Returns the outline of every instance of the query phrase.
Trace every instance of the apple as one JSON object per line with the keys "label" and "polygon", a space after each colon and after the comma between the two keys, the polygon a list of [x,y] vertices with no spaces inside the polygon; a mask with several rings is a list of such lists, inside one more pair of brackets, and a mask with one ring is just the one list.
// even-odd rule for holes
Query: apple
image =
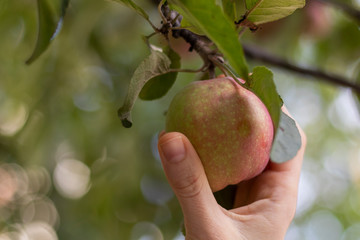
{"label": "apple", "polygon": [[166,118],[166,125],[165,130],[168,132],[180,132],[187,136],[197,152],[202,162],[211,188],[213,192],[219,191],[229,185],[236,184],[244,180],[250,179],[256,176],[262,172],[268,163],[274,134],[273,125],[270,115],[267,109],[260,99],[253,93],[239,84],[231,78],[223,77],[209,80],[196,81],[191,83],[177,93],[170,104]]}

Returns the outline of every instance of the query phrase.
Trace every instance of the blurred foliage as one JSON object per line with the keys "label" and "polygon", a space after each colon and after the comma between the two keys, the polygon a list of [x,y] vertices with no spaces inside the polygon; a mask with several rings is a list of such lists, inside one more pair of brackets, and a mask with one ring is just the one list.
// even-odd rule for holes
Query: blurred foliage
{"label": "blurred foliage", "polygon": [[[200,76],[196,74],[180,73],[174,86],[166,96],[156,101],[137,101],[133,113],[133,128],[124,129],[116,113],[124,98],[129,81],[138,64],[150,53],[140,36],[150,34],[152,30],[145,20],[129,9],[112,1],[80,0],[70,2],[62,30],[43,55],[30,65],[24,64],[34,49],[37,36],[37,23],[36,0],[0,0],[0,235],[0,239],[19,239],[25,235],[30,239],[180,239],[182,216],[179,206],[165,178],[156,151],[156,134],[164,128],[164,117],[169,101],[180,88]],[[360,227],[360,118],[351,91],[319,82],[315,79],[297,75],[271,65],[278,90],[289,110],[305,130],[308,137],[308,147],[301,179],[297,215],[288,232],[287,239],[338,239],[347,240],[358,239]],[[267,50],[303,65],[316,67],[354,79],[360,65],[360,31],[356,22],[338,9],[315,1],[308,1],[307,6],[286,19],[264,25],[256,33],[246,32],[242,41],[258,45]],[[202,62],[194,53],[187,53],[188,47],[181,41],[173,40],[183,58],[182,67],[198,69]],[[161,23],[155,7],[150,1],[137,1],[147,12],[155,24]],[[360,9],[360,1],[342,1]],[[260,63],[250,62],[252,68]]]}

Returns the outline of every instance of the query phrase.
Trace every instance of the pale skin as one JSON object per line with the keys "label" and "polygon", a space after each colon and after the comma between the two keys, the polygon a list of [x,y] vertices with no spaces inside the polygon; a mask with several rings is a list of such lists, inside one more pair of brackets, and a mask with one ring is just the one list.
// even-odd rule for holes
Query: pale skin
{"label": "pale skin", "polygon": [[[166,176],[181,206],[184,217],[184,221],[186,232],[186,240],[265,240],[269,239],[276,240],[284,239],[287,230],[295,214],[299,180],[302,163],[306,145],[306,137],[302,129],[298,126],[302,140],[302,146],[294,158],[282,164],[270,162],[265,171],[253,179],[238,184],[234,208],[230,210],[224,209],[216,202],[208,182],[199,157],[188,139],[181,133],[173,132],[160,134],[158,147]],[[288,111],[283,107],[284,112]]]}

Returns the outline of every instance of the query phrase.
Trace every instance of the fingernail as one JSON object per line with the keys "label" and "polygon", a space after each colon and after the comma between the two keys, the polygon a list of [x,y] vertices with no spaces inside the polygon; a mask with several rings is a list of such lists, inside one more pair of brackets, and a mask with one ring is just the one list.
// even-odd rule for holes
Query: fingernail
{"label": "fingernail", "polygon": [[167,161],[172,162],[178,162],[185,158],[185,149],[183,141],[181,137],[179,136],[180,137],[175,137],[161,144],[160,147],[163,154],[163,155]]}
{"label": "fingernail", "polygon": [[166,132],[163,130],[159,132],[161,133],[158,134],[158,138],[159,138],[165,134]]}

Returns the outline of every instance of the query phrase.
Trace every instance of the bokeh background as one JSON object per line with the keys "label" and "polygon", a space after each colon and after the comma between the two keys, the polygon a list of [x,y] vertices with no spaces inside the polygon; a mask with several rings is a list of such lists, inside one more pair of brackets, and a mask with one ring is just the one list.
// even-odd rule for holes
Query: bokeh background
{"label": "bokeh background", "polygon": [[[0,0],[0,240],[113,239],[149,240],[181,239],[182,216],[178,203],[166,181],[156,150],[157,135],[164,127],[165,112],[171,99],[180,88],[200,77],[196,74],[182,73],[168,95],[159,100],[149,102],[138,100],[133,111],[134,127],[125,130],[117,116],[117,109],[122,104],[130,78],[137,66],[149,53],[140,36],[151,34],[152,28],[132,10],[111,1],[101,0],[81,0],[71,1],[61,32],[42,56],[30,66],[24,63],[32,53],[37,37],[36,0]],[[308,137],[308,145],[301,176],[297,213],[285,240],[360,240],[360,123],[359,106],[351,90],[320,82],[316,78],[300,75],[269,65],[273,71],[278,90],[289,110],[304,129]],[[241,40],[306,67],[316,67],[354,80],[360,72],[360,33],[358,23],[333,5],[313,0],[307,2],[307,6],[286,19],[262,26],[256,33],[246,32]],[[173,42],[182,56],[184,68],[198,68],[202,63],[195,53],[188,53],[186,44],[178,40]],[[153,2],[138,0],[138,4],[145,8],[156,25],[161,23]],[[342,2],[360,10],[360,0],[344,0]],[[250,67],[264,64],[251,60]]]}

